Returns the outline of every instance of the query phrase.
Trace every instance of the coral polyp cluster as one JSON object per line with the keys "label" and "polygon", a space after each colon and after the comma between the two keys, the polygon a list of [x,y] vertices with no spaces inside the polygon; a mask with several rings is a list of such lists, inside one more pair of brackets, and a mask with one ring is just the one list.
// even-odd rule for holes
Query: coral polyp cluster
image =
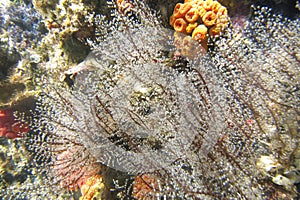
{"label": "coral polyp cluster", "polygon": [[175,7],[172,15],[170,18],[170,25],[173,26],[175,31],[191,35],[193,39],[201,43],[202,44],[206,44],[207,42],[208,35],[213,36],[220,35],[221,32],[227,27],[229,20],[226,7],[222,6],[218,1],[210,0],[185,0],[185,3],[177,3]]}

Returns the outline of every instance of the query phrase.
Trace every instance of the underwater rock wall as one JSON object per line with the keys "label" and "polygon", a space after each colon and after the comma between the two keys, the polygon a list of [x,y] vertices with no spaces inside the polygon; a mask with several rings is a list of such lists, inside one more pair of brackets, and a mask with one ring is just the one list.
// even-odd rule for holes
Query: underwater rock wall
{"label": "underwater rock wall", "polygon": [[[176,44],[176,36],[167,22],[174,8],[168,5],[165,11],[163,5],[168,3],[174,6],[177,2],[165,1],[158,3],[144,1],[100,1],[96,4],[73,1],[36,1],[32,4],[40,11],[48,31],[30,49],[33,61],[20,48],[21,61],[19,65],[32,70],[29,75],[34,93],[31,112],[20,110],[14,119],[30,123],[30,130],[21,138],[12,141],[1,137],[1,148],[5,149],[1,155],[1,187],[0,196],[4,199],[44,199],[45,193],[49,199],[172,199],[297,199],[299,195],[299,132],[298,128],[299,112],[299,19],[286,19],[265,7],[252,7],[250,17],[244,16],[244,23],[229,23],[227,28],[216,38],[208,37],[208,49],[204,54],[196,40],[181,44],[188,52],[188,57]],[[220,1],[231,11],[239,3],[235,1]],[[23,107],[22,103],[15,106],[16,110]],[[244,6],[249,5],[249,1],[243,1]],[[161,11],[161,16],[151,7]],[[27,61],[34,64],[22,65]],[[18,165],[18,170],[13,172]]]}

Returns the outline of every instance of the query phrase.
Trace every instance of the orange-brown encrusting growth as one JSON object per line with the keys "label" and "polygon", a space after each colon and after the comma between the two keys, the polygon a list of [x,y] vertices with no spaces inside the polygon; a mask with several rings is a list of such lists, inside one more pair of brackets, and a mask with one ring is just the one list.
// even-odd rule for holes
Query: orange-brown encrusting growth
{"label": "orange-brown encrusting growth", "polygon": [[209,35],[213,36],[213,37],[220,34],[220,33],[222,29],[222,27],[220,26],[212,26],[214,27],[210,28],[209,33]]}
{"label": "orange-brown encrusting growth", "polygon": [[155,196],[154,192],[158,190],[158,182],[155,177],[149,174],[142,174],[144,175],[137,176],[135,177],[133,187],[133,195],[137,200],[148,199],[153,199]]}
{"label": "orange-brown encrusting growth", "polygon": [[198,26],[198,23],[196,22],[192,23],[189,23],[186,29],[186,33],[190,34],[191,33],[192,33],[194,29]]}
{"label": "orange-brown encrusting growth", "polygon": [[174,31],[190,35],[195,40],[201,43],[202,46],[206,48],[207,44],[207,40],[208,36],[214,37],[221,34],[221,32],[225,30],[228,25],[229,19],[226,8],[219,3],[218,1],[214,0],[185,0],[184,3],[177,3],[175,7],[172,15],[170,18],[170,25],[174,27]]}
{"label": "orange-brown encrusting growth", "polygon": [[174,53],[174,57],[176,60],[177,56],[183,56],[190,59],[194,59],[195,58],[199,55],[205,55],[207,51],[207,46],[201,43],[208,41],[206,40],[205,40],[202,42],[201,41],[199,46],[199,41],[197,41],[190,36],[183,33],[177,32],[175,32],[174,35],[174,44],[176,47],[176,52]]}
{"label": "orange-brown encrusting growth", "polygon": [[192,34],[192,38],[195,40],[200,42],[205,40],[207,37],[208,30],[206,26],[202,24],[198,26],[194,29],[194,30]]}

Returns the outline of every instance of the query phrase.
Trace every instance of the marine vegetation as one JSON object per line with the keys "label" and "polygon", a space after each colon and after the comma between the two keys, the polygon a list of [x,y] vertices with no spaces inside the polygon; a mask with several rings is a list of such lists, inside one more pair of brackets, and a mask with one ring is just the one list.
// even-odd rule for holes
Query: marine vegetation
{"label": "marine vegetation", "polygon": [[162,25],[159,14],[149,8],[146,2],[137,1],[109,2],[112,20],[107,20],[107,16],[98,14],[95,19],[96,27],[95,37],[87,40],[92,50],[83,62],[65,72],[65,76],[73,77],[70,83],[49,81],[47,74],[43,74],[40,85],[43,90],[37,100],[30,125],[30,131],[21,138],[26,145],[30,156],[28,164],[29,176],[21,185],[13,184],[0,192],[4,199],[45,199],[45,193],[49,199],[78,199],[82,191],[81,199],[294,199],[299,198],[299,184],[300,156],[298,127],[299,113],[300,22],[273,14],[271,10],[265,7],[253,7],[247,26],[239,29],[230,26],[218,37],[208,37],[207,53],[202,53],[202,46],[195,40],[188,57],[175,45],[174,31]]}

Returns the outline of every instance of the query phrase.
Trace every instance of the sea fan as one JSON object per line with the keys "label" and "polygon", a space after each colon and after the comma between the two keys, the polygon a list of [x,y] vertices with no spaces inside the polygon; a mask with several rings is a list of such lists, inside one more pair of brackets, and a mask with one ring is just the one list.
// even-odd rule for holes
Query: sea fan
{"label": "sea fan", "polygon": [[[210,51],[205,55],[196,53],[192,60],[179,55],[173,42],[172,32],[159,25],[159,21],[147,6],[139,1],[133,1],[129,16],[116,10],[112,24],[99,17],[99,22],[108,32],[92,45],[94,49],[86,59],[76,67],[66,72],[75,76],[74,84],[69,87],[59,83],[51,84],[45,80],[45,90],[39,98],[32,127],[35,131],[26,137],[28,149],[33,154],[31,167],[42,177],[40,190],[31,184],[23,189],[33,188],[35,194],[27,194],[38,198],[43,192],[52,190],[60,195],[75,185],[80,187],[79,179],[99,172],[104,178],[107,192],[102,195],[104,199],[130,198],[149,199],[239,199],[296,198],[298,194],[294,185],[297,181],[299,149],[298,145],[297,122],[299,115],[299,21],[283,19],[265,8],[254,9],[252,18],[243,32],[230,29],[220,37],[211,40]],[[266,157],[273,158],[272,162],[264,162]]]}

